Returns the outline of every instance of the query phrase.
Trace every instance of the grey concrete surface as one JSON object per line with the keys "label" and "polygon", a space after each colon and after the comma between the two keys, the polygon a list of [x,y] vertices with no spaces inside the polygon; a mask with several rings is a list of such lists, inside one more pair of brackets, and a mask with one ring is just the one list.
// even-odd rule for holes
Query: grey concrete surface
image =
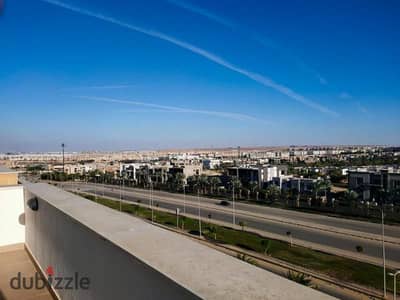
{"label": "grey concrete surface", "polygon": [[92,287],[88,290],[62,291],[62,299],[240,299],[332,299],[331,297],[309,288],[305,287],[212,249],[188,238],[152,225],[140,219],[113,210],[46,184],[31,184],[25,183],[26,199],[35,196],[39,198],[39,210],[35,212],[26,207],[27,245],[42,267],[52,265],[56,273],[62,275],[78,272],[91,278]]}

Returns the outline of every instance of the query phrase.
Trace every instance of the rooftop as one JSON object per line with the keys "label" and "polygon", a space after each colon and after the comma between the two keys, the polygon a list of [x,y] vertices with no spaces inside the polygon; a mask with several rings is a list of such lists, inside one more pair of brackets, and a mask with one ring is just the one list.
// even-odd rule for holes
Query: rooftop
{"label": "rooftop", "polygon": [[71,218],[74,223],[80,223],[117,247],[122,249],[133,257],[172,280],[182,287],[203,299],[332,299],[331,297],[299,284],[217,251],[186,237],[152,225],[140,219],[97,204],[49,185],[41,183],[26,183],[25,188],[63,213]]}
{"label": "rooftop", "polygon": [[12,170],[1,165],[0,166],[0,173],[18,173],[18,171]]}

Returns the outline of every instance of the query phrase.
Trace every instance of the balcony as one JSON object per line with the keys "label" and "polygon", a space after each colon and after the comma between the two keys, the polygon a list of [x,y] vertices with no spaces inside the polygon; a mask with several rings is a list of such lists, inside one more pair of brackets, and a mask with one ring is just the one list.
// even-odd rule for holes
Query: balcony
{"label": "balcony", "polygon": [[[63,299],[255,299],[332,299],[331,297],[266,271],[217,251],[184,236],[153,225],[145,221],[100,205],[46,184],[25,182],[24,187],[24,201],[25,238],[24,245],[28,254],[43,276],[51,280],[51,292],[57,297]],[[24,250],[20,249],[14,256],[28,263]],[[74,285],[70,288],[66,288],[67,278],[72,278]],[[61,278],[62,283],[56,287],[55,278]],[[0,288],[4,288],[4,282],[0,282]],[[7,277],[15,273],[14,269]],[[39,297],[48,297],[48,293]],[[8,260],[3,254],[3,260]],[[31,290],[33,298],[35,292]]]}

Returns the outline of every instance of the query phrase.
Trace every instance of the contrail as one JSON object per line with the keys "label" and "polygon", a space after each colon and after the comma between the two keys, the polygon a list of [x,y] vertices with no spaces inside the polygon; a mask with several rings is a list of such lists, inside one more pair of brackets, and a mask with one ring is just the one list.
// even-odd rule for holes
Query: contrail
{"label": "contrail", "polygon": [[176,6],[193,13],[200,15],[235,31],[241,31],[245,33],[251,38],[263,46],[267,48],[272,48],[279,51],[292,60],[302,70],[311,74],[318,79],[321,84],[327,84],[327,80],[318,72],[312,68],[299,58],[294,55],[287,50],[277,44],[277,43],[258,34],[252,33],[251,30],[246,30],[238,24],[224,17],[215,14],[203,8],[194,5],[185,1],[175,0],[165,0],[169,3]]}
{"label": "contrail", "polygon": [[173,37],[157,31],[146,29],[132,25],[104,15],[96,13],[55,0],[40,0],[78,13],[96,18],[146,35],[162,40],[166,41],[205,58],[219,65],[231,70],[263,85],[274,89],[279,92],[303,104],[319,111],[325,113],[335,116],[339,116],[337,113],[323,106],[308,99],[285,86],[275,82],[271,79],[260,74],[252,72],[237,66],[212,53],[188,43],[177,39]]}
{"label": "contrail", "polygon": [[138,106],[152,108],[154,112],[163,112],[186,113],[191,113],[209,115],[213,116],[226,118],[243,121],[252,121],[261,122],[267,124],[271,124],[273,123],[266,120],[259,119],[255,117],[245,114],[228,112],[218,111],[201,110],[171,106],[155,104],[151,103],[135,101],[131,101],[119,99],[105,97],[87,96],[77,96],[77,98],[85,99],[103,102],[125,104]]}
{"label": "contrail", "polygon": [[343,92],[339,94],[339,98],[344,99],[351,99],[352,97],[349,93],[345,92]]}
{"label": "contrail", "polygon": [[137,85],[118,84],[120,85],[106,85],[90,86],[86,86],[76,87],[66,88],[62,90],[73,90],[90,89],[122,89],[127,88],[134,87]]}
{"label": "contrail", "polygon": [[176,0],[165,0],[169,3],[184,9],[188,11],[190,11],[196,14],[201,15],[207,18],[216,22],[232,29],[234,29],[238,26],[233,22],[232,22],[226,18],[216,15],[209,11],[200,7],[192,5],[192,4],[187,2]]}

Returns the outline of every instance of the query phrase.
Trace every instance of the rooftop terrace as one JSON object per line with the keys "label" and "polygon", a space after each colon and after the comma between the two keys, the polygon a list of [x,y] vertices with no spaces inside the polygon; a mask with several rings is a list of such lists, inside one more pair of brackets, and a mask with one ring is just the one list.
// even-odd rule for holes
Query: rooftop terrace
{"label": "rooftop terrace", "polygon": [[[208,247],[184,236],[153,225],[141,219],[111,209],[62,190],[48,184],[23,182],[24,194],[20,191],[0,198],[3,208],[13,219],[0,218],[0,226],[9,230],[19,226],[25,229],[25,234],[20,236],[22,243],[12,246],[0,247],[0,300],[25,299],[51,299],[52,293],[62,299],[230,299],[332,299],[331,297],[312,289],[298,284]],[[88,288],[58,289],[52,286],[50,294],[46,289],[38,290],[15,290],[10,287],[10,281],[19,271],[30,278],[37,270],[42,274],[51,267],[55,276],[63,278],[73,276],[81,278],[88,278]],[[11,207],[18,202],[22,204],[14,207],[14,213],[10,214]]]}

